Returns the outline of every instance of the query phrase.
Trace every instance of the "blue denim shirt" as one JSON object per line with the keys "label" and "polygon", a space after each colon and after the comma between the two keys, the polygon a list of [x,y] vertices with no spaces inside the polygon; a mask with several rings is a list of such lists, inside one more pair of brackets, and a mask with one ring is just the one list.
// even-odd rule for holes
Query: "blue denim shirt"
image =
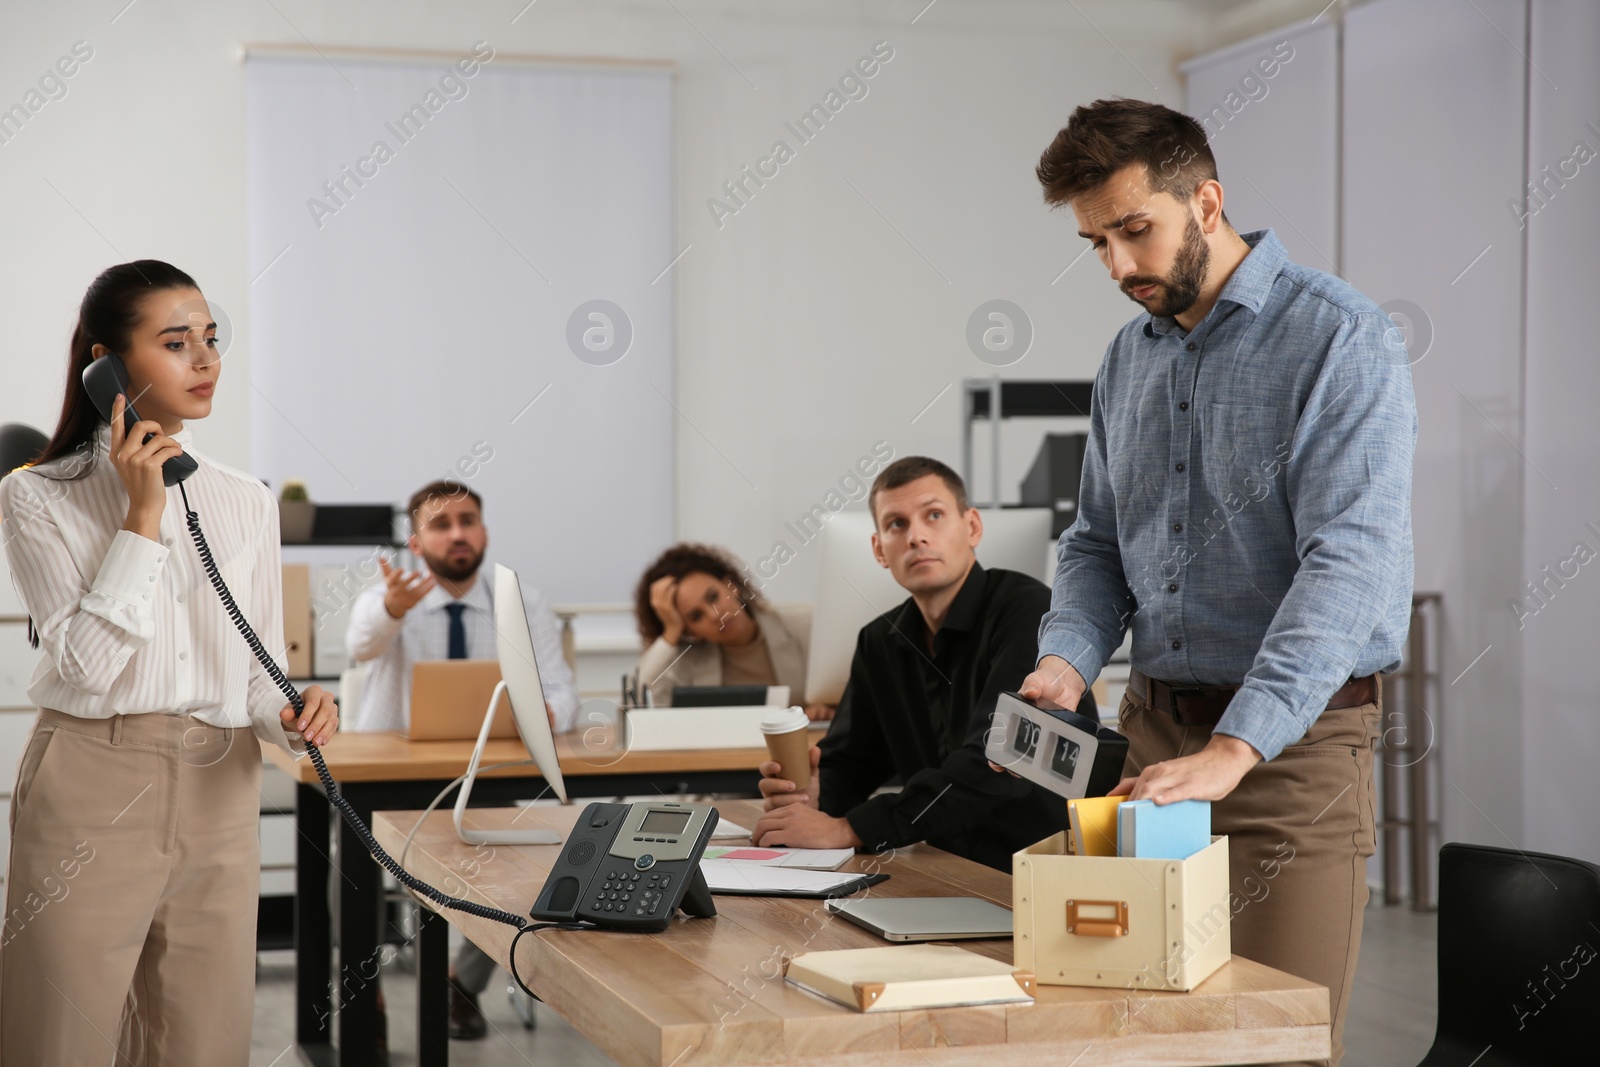
{"label": "blue denim shirt", "polygon": [[1095,384],[1077,520],[1060,538],[1051,609],[1041,622],[1038,654],[1064,657],[1091,683],[1132,625],[1132,665],[1146,675],[1172,684],[1242,685],[1215,731],[1246,740],[1268,760],[1302,737],[1336,690],[1351,678],[1397,668],[1408,629],[1413,576],[1411,484],[1417,418],[1406,350],[1390,319],[1370,300],[1338,278],[1290,262],[1272,230],[1241,235],[1251,247],[1203,321],[1187,334],[1172,318],[1143,314],[1122,328],[1108,348]]}

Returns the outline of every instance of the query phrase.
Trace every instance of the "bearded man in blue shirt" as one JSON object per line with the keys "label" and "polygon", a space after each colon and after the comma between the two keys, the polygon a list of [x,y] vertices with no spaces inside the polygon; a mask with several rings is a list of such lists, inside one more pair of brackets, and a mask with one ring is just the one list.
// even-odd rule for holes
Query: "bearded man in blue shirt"
{"label": "bearded man in blue shirt", "polygon": [[1227,219],[1213,155],[1196,121],[1161,105],[1119,98],[1077,108],[1036,169],[1048,204],[1068,207],[1118,287],[1144,310],[1112,340],[1096,378],[1077,520],[1060,538],[1051,609],[1041,621],[1038,662],[1021,692],[1071,709],[1131,628],[1132,677],[1118,717],[1131,748],[1118,793],[1162,802],[1212,800],[1213,832],[1230,837],[1234,952],[1329,987],[1333,1065],[1337,1065],[1367,898],[1366,861],[1375,848],[1372,766],[1380,719],[1381,675],[1398,667],[1409,624],[1413,569],[1410,497],[1416,418],[1408,361],[1399,333],[1379,307],[1339,278],[1292,263],[1271,229],[1238,234]]}

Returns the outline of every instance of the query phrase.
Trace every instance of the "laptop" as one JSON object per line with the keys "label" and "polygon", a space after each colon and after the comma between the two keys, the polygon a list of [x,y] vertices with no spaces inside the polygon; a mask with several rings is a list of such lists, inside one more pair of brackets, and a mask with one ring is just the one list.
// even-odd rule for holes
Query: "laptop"
{"label": "laptop", "polygon": [[1012,911],[983,899],[971,897],[866,898],[829,900],[826,905],[828,910],[890,941],[909,942],[996,938],[1011,938],[1013,934]]}
{"label": "laptop", "polygon": [[[478,736],[489,701],[502,676],[498,659],[419,660],[413,664],[411,682],[410,719],[406,735],[410,740],[475,740]],[[509,702],[503,696],[497,707],[490,738],[516,738],[518,734]]]}

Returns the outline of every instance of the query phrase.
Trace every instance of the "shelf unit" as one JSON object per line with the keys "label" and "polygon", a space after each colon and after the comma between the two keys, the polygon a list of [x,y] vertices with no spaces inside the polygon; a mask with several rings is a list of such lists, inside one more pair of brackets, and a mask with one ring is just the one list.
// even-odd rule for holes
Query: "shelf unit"
{"label": "shelf unit", "polygon": [[1004,419],[1054,417],[1088,417],[1094,382],[1089,380],[1008,380],[993,377],[962,380],[962,476],[971,488],[974,484],[974,424],[981,418],[989,423],[991,438],[990,460],[991,470],[989,507],[1000,508],[1001,462],[1001,424]]}

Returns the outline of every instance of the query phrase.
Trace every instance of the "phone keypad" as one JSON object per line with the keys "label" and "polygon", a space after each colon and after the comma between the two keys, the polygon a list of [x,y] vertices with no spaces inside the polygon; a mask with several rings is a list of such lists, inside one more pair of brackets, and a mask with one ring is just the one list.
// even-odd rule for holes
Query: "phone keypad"
{"label": "phone keypad", "polygon": [[662,903],[666,900],[673,878],[671,874],[654,873],[650,875],[647,881],[643,883],[638,902],[633,913],[636,917],[653,917],[657,915]]}
{"label": "phone keypad", "polygon": [[612,870],[607,873],[601,887],[597,890],[590,907],[591,912],[626,912],[638,889],[641,877],[637,872],[618,871]]}

